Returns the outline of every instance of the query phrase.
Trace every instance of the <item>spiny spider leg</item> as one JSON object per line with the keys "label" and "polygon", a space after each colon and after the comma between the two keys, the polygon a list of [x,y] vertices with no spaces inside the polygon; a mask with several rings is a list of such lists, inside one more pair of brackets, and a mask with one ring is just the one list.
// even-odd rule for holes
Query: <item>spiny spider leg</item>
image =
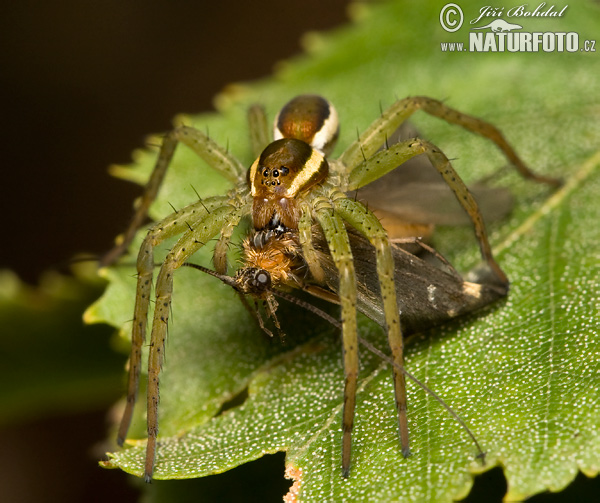
{"label": "spiny spider leg", "polygon": [[146,185],[139,205],[127,229],[118,244],[102,257],[100,265],[105,266],[112,264],[126,251],[133,240],[138,229],[143,225],[151,205],[155,199],[179,142],[184,143],[213,168],[220,172],[224,177],[235,183],[245,178],[246,168],[233,156],[210,138],[205,133],[188,126],[180,126],[168,133],[163,139],[158,158],[149,180]]}
{"label": "spiny spider leg", "polygon": [[562,183],[559,179],[537,174],[528,168],[496,127],[487,122],[460,112],[435,99],[422,96],[404,98],[396,102],[391,106],[360,135],[358,139],[351,144],[338,159],[348,170],[352,170],[364,160],[372,156],[393,132],[417,110],[422,110],[430,115],[435,116],[449,123],[458,125],[470,131],[493,141],[515,167],[523,177],[553,186],[558,186]]}
{"label": "spiny spider leg", "polygon": [[173,273],[180,267],[199,249],[207,242],[220,232],[236,208],[227,204],[216,208],[204,219],[196,223],[180,238],[167,255],[160,269],[156,283],[156,299],[150,343],[148,367],[147,415],[148,437],[144,477],[149,482],[152,476],[156,451],[156,439],[158,431],[159,374],[162,366],[173,287]]}
{"label": "spiny spider leg", "polygon": [[376,263],[387,329],[389,346],[392,352],[392,357],[397,366],[393,367],[396,405],[398,413],[399,431],[402,452],[405,457],[410,456],[406,390],[404,374],[398,371],[398,367],[403,367],[404,363],[403,350],[403,336],[401,330],[394,277],[394,263],[391,249],[387,234],[377,217],[362,204],[347,198],[344,194],[338,191],[337,194],[332,194],[335,209],[345,221],[365,236],[375,248],[376,254]]}
{"label": "spiny spider leg", "polygon": [[194,225],[199,221],[210,216],[211,212],[227,203],[228,198],[224,196],[217,196],[203,201],[199,201],[188,206],[171,215],[152,227],[145,238],[139,252],[137,262],[137,280],[136,295],[132,331],[132,344],[129,363],[130,368],[128,382],[126,407],[123,414],[118,433],[117,439],[118,445],[123,445],[132,418],[134,406],[136,401],[141,367],[141,352],[145,337],[151,292],[154,263],[154,248],[166,239],[182,233],[190,225]]}
{"label": "spiny spider leg", "polygon": [[270,129],[264,107],[257,105],[252,105],[248,111],[248,118],[250,134],[250,139],[254,156],[257,158],[272,140]]}
{"label": "spiny spider leg", "polygon": [[217,272],[224,274],[227,272],[227,255],[232,235],[235,229],[239,224],[241,219],[248,211],[247,207],[244,206],[242,200],[238,199],[239,208],[232,214],[227,222],[221,230],[221,234],[215,245],[213,256],[213,263]]}
{"label": "spiny spider leg", "polygon": [[357,340],[357,291],[354,264],[348,236],[342,219],[334,210],[327,200],[323,198],[315,203],[315,215],[323,231],[328,244],[331,256],[339,273],[339,296],[342,310],[341,317],[342,325],[343,355],[345,378],[343,412],[342,474],[346,478],[349,474],[351,455],[351,435],[353,427],[359,366]]}
{"label": "spiny spider leg", "polygon": [[472,221],[483,259],[490,269],[498,284],[507,285],[508,279],[493,257],[481,213],[475,200],[460,177],[455,171],[447,157],[434,145],[424,140],[418,139],[413,139],[396,144],[387,149],[376,154],[361,163],[349,173],[349,190],[355,190],[382,176],[410,158],[423,153],[427,155],[432,164],[442,176],[455,195],[458,201],[466,211]]}

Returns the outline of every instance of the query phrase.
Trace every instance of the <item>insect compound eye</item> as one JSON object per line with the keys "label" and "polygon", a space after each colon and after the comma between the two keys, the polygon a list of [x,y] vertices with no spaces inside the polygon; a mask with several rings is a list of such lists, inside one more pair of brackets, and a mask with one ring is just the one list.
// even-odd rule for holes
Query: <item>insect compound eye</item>
{"label": "insect compound eye", "polygon": [[263,269],[257,269],[254,275],[254,282],[256,287],[262,290],[266,290],[270,288],[271,284],[271,277],[270,273]]}

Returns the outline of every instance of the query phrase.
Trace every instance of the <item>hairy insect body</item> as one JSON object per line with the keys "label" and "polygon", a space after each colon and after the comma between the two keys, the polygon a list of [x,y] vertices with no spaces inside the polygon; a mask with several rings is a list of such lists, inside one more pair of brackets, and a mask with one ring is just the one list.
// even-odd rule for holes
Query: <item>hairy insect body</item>
{"label": "hairy insect body", "polygon": [[244,268],[248,267],[267,271],[270,275],[273,286],[278,287],[291,286],[299,289],[304,282],[308,270],[298,239],[297,232],[288,229],[282,232],[267,230],[254,232],[243,241],[243,260]]}

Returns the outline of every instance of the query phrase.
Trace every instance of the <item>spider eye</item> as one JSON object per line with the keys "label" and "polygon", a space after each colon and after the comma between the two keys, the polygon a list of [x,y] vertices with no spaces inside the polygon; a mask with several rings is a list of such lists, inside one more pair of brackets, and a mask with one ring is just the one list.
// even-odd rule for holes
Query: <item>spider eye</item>
{"label": "spider eye", "polygon": [[289,169],[285,166],[281,166],[280,168],[280,172],[282,176],[285,176],[289,174]]}

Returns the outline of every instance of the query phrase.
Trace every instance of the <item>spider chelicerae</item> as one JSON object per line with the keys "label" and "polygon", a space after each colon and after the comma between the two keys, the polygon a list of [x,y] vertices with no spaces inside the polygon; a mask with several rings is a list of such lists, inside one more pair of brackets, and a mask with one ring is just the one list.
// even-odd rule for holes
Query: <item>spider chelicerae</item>
{"label": "spider chelicerae", "polygon": [[[142,348],[145,337],[154,271],[154,248],[169,237],[180,236],[163,261],[154,285],[156,298],[149,345],[147,407],[148,438],[144,478],[151,481],[157,445],[159,388],[159,375],[163,360],[173,285],[173,275],[199,249],[216,237],[213,260],[216,273],[226,275],[227,253],[233,232],[244,217],[251,217],[253,229],[244,242],[244,266],[237,273],[234,286],[241,294],[264,300],[268,314],[277,324],[271,288],[297,288],[341,305],[344,381],[342,476],[348,476],[351,462],[351,441],[359,365],[357,323],[357,307],[386,328],[393,361],[393,374],[402,454],[410,455],[405,382],[403,371],[403,329],[432,325],[479,308],[508,293],[508,279],[493,257],[478,205],[442,151],[424,139],[412,138],[388,146],[388,138],[418,109],[492,140],[525,178],[557,186],[557,180],[535,174],[527,168],[498,130],[490,124],[457,111],[436,100],[420,96],[399,100],[382,113],[336,160],[329,158],[339,132],[338,116],[332,104],[320,96],[302,94],[283,106],[274,123],[274,141],[269,133],[264,109],[255,105],[249,112],[251,140],[256,159],[249,169],[200,130],[182,125],[165,135],[155,167],[133,219],[121,242],[103,258],[104,266],[113,262],[126,251],[157,193],[178,143],[184,143],[234,185],[228,193],[196,201],[152,225],[143,241],[137,257],[137,286],[133,321],[127,401],[117,438],[122,446],[131,421],[140,378]],[[419,154],[424,154],[445,181],[472,222],[483,260],[479,283],[469,283],[430,266],[392,244],[376,214],[350,195]],[[357,283],[357,259],[370,253],[359,269],[369,269]],[[368,292],[360,291],[368,276],[377,285]],[[404,288],[423,292],[405,296]],[[420,283],[408,278],[421,278]]]}

